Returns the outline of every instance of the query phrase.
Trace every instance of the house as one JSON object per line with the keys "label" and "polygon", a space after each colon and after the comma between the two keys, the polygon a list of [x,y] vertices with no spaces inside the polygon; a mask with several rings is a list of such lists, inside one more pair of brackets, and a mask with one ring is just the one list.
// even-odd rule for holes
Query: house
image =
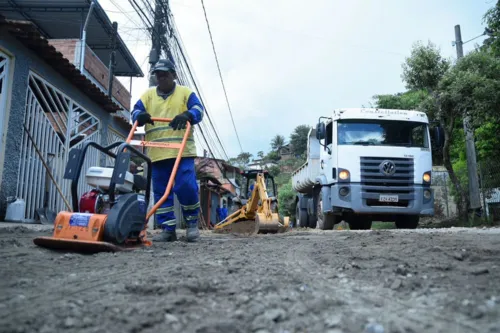
{"label": "house", "polygon": [[291,144],[287,144],[285,145],[279,149],[280,160],[285,161],[293,158],[293,153]]}
{"label": "house", "polygon": [[[16,0],[0,5],[0,220],[4,217],[8,198],[22,198],[26,203],[25,219],[36,220],[36,209],[45,207],[57,212],[67,208],[51,178],[55,179],[66,198],[70,199],[70,182],[63,178],[70,150],[82,146],[84,142],[93,141],[104,145],[125,139],[131,128],[129,121],[131,98],[130,93],[116,77],[121,76],[145,76],[118,35],[115,72],[111,73],[113,80],[107,80],[110,75],[108,67],[110,50],[108,43],[113,26],[103,10],[96,1],[91,12],[87,0],[76,0],[69,3],[63,0],[54,0],[49,2]],[[89,166],[102,165],[112,162],[112,158],[91,148],[87,154],[78,187],[80,194],[90,188],[85,183],[84,174]],[[89,12],[88,36],[84,43],[82,39],[82,28]],[[108,91],[108,81],[114,82],[112,90]],[[68,10],[61,11],[62,6]]]}
{"label": "house", "polygon": [[268,170],[274,166],[278,166],[279,165],[275,162],[269,161],[265,161],[261,159],[256,159],[247,165],[247,169],[252,170],[259,170],[264,169]]}
{"label": "house", "polygon": [[212,226],[219,221],[217,213],[217,208],[221,208],[225,206],[227,208],[231,207],[233,197],[239,194],[239,187],[236,180],[236,175],[240,173],[239,169],[229,164],[223,160],[205,157],[197,157],[195,160],[196,169],[200,184],[200,203],[202,216],[205,223],[208,227]]}

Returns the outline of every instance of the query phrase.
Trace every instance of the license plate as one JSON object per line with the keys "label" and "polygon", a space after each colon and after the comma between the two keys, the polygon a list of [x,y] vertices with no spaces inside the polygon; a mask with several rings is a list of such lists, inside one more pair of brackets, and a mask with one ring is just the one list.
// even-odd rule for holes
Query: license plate
{"label": "license plate", "polygon": [[398,195],[380,195],[379,200],[381,202],[398,202],[399,198],[398,199]]}

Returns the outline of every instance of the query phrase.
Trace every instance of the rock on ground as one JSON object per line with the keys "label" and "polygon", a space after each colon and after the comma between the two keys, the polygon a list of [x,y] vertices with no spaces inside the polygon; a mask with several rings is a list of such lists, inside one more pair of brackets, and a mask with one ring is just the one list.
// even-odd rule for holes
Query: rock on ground
{"label": "rock on ground", "polygon": [[197,332],[344,332],[378,332],[391,333],[414,332],[500,332],[500,229],[458,229],[359,231],[292,231],[284,234],[237,237],[203,232],[199,243],[193,244],[180,241],[129,252],[88,255],[49,251],[35,246],[31,240],[38,235],[49,235],[50,231],[14,227],[0,229],[0,332]]}

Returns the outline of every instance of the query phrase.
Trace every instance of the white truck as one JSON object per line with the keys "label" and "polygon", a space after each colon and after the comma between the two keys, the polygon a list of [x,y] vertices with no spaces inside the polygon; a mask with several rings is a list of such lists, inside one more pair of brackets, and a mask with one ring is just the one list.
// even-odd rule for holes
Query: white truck
{"label": "white truck", "polygon": [[[418,111],[368,108],[354,108],[350,109],[335,109],[331,117],[320,117],[315,129],[310,129],[307,147],[307,161],[292,174],[293,189],[297,192],[295,226],[324,229],[333,229],[334,225],[343,221],[349,224],[350,229],[371,229],[372,221],[395,222],[397,228],[417,228],[421,216],[432,216],[434,212],[434,199],[431,187],[432,175],[432,149],[442,148],[444,138],[442,128],[437,126],[430,132],[427,114]],[[431,132],[433,141],[431,148]]]}

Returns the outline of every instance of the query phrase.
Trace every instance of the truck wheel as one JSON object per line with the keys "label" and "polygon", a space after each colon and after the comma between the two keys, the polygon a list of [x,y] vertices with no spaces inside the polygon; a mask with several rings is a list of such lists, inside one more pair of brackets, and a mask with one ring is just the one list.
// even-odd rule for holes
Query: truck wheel
{"label": "truck wheel", "polygon": [[316,211],[317,213],[317,228],[321,230],[332,230],[336,221],[336,216],[332,214],[324,214],[323,211],[322,197],[321,193],[319,193],[317,201]]}
{"label": "truck wheel", "polygon": [[369,219],[365,217],[355,217],[350,221],[348,221],[349,227],[352,230],[367,230],[371,229],[372,222],[371,219]]}
{"label": "truck wheel", "polygon": [[409,216],[398,216],[395,222],[396,227],[399,229],[415,229],[418,227],[419,221],[420,216],[411,215],[407,215]]}
{"label": "truck wheel", "polygon": [[306,210],[300,209],[299,205],[297,202],[296,211],[296,223],[297,227],[306,228],[308,225],[308,215]]}
{"label": "truck wheel", "polygon": [[308,227],[312,229],[315,229],[317,226],[317,216],[315,215],[309,215],[308,218]]}

